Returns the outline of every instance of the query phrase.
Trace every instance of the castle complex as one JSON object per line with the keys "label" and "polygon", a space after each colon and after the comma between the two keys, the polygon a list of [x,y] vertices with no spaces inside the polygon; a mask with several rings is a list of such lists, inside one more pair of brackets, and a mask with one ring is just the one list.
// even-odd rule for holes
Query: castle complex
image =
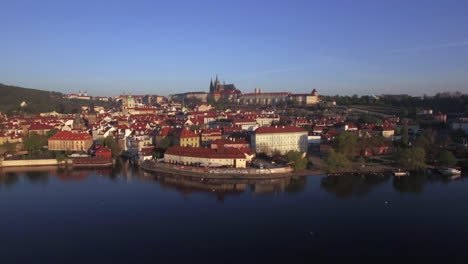
{"label": "castle complex", "polygon": [[279,92],[263,93],[261,89],[256,88],[254,93],[243,94],[237,98],[237,103],[245,105],[257,105],[274,104],[290,102],[297,105],[314,105],[319,103],[320,99],[317,90],[313,89],[311,93],[301,94],[295,94],[288,92]]}
{"label": "castle complex", "polygon": [[214,84],[212,80],[211,79],[210,84],[209,93],[213,95],[214,100],[217,101],[222,98],[225,99],[232,100],[237,98],[242,92],[236,88],[234,84],[225,84],[224,81],[222,85],[218,78],[217,74],[216,76]]}
{"label": "castle complex", "polygon": [[255,88],[254,93],[248,93],[244,94],[232,84],[227,84],[219,80],[216,74],[215,80],[211,79],[208,93],[204,92],[189,92],[180,94],[176,94],[169,96],[169,100],[176,100],[181,101],[184,99],[197,99],[204,103],[208,101],[209,95],[217,102],[222,99],[228,101],[237,103],[243,105],[260,105],[284,103],[289,102],[301,106],[307,106],[314,105],[320,102],[320,98],[316,89],[312,89],[311,93],[297,94],[289,92],[264,92],[259,88]]}

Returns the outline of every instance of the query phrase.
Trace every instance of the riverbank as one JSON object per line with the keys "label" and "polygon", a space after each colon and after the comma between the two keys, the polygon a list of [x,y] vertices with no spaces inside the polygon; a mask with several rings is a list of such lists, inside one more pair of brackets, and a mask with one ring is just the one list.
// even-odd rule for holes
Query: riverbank
{"label": "riverbank", "polygon": [[266,169],[244,168],[208,168],[179,165],[168,164],[160,162],[150,161],[143,161],[138,165],[144,170],[150,172],[156,172],[167,173],[184,176],[203,178],[232,179],[241,179],[245,180],[252,179],[274,179],[291,177],[295,175],[291,167],[285,167]]}
{"label": "riverbank", "polygon": [[85,167],[112,167],[114,161],[107,159],[85,158],[78,159],[68,159],[61,161],[56,160],[58,159],[41,159],[19,160],[0,160],[0,168],[17,167],[33,167],[52,166],[56,166]]}

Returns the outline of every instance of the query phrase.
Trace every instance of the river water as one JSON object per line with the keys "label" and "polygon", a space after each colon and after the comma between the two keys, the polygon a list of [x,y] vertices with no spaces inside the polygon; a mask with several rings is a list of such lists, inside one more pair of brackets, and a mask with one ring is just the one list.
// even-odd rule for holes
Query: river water
{"label": "river water", "polygon": [[114,169],[76,170],[72,171],[53,168],[40,168],[17,170],[11,169],[0,171],[0,263],[242,263],[288,263],[303,262],[310,263],[325,257],[329,260],[411,260],[433,262],[468,256],[468,177],[452,180],[436,176],[414,176],[398,179],[388,176],[342,176],[336,177],[314,176],[277,181],[239,182],[200,181],[166,175],[149,174],[123,164]]}

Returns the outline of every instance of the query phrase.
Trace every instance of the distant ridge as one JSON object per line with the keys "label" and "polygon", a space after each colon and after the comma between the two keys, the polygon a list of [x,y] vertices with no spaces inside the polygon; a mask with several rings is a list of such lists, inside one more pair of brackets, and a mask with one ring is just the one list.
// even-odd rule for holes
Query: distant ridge
{"label": "distant ridge", "polygon": [[[0,112],[5,113],[21,112],[33,114],[55,111],[62,113],[69,113],[76,112],[80,109],[81,105],[89,104],[89,102],[77,100],[73,100],[63,99],[64,95],[62,93],[21,87],[18,86],[8,85],[0,83]],[[98,105],[103,104],[97,102],[94,104]],[[25,105],[21,106],[24,101]]]}

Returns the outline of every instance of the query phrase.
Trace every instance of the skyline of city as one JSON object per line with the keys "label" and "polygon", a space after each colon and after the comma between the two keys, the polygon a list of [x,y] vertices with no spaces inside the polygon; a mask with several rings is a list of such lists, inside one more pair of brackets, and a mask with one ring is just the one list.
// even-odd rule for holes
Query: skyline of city
{"label": "skyline of city", "polygon": [[259,88],[266,92],[290,91],[294,93],[304,93],[316,88],[324,95],[410,94],[419,95],[450,91],[466,92],[468,88],[468,35],[463,27],[468,21],[465,15],[468,3],[460,1],[429,2],[425,1],[395,1],[391,3],[372,1],[292,1],[264,1],[227,3],[214,1],[165,3],[154,3],[150,1],[129,2],[83,1],[76,3],[57,1],[16,1],[3,4],[5,22],[0,27],[6,41],[0,42],[0,55],[6,63],[0,65],[0,83],[25,87],[69,93],[84,91],[97,96],[114,96],[124,92],[132,94],[168,94],[208,90],[209,78],[218,73],[221,80],[233,84],[245,94]]}

